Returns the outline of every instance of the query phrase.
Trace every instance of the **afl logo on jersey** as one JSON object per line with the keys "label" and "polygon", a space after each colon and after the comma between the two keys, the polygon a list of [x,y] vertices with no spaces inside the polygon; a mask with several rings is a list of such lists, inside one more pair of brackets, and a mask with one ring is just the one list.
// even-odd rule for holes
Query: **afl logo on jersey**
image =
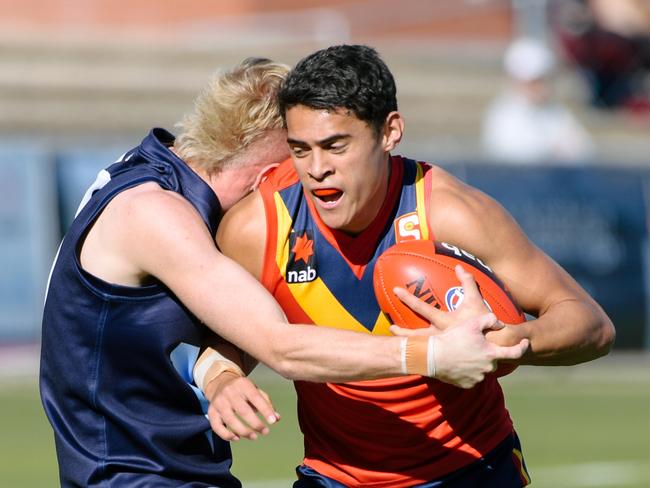
{"label": "afl logo on jersey", "polygon": [[461,286],[456,286],[448,289],[445,295],[445,303],[448,311],[455,311],[461,304],[464,298],[464,292]]}
{"label": "afl logo on jersey", "polygon": [[[447,290],[445,297],[445,303],[448,311],[455,311],[462,304],[464,297],[464,289],[460,286],[456,286]],[[490,312],[492,312],[491,308],[487,301],[483,298],[483,302]]]}
{"label": "afl logo on jersey", "polygon": [[316,257],[314,253],[314,246],[313,235],[310,230],[298,230],[291,233],[289,237],[289,257],[286,269],[285,280],[288,283],[304,283],[314,281],[318,276],[316,268]]}

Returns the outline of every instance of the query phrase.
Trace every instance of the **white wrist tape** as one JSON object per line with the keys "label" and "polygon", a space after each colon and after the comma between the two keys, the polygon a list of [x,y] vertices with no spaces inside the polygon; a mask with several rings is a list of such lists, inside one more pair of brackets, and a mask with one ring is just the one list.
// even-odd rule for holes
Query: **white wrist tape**
{"label": "white wrist tape", "polygon": [[427,358],[428,374],[429,377],[434,378],[436,373],[435,354],[435,340],[434,336],[430,336],[428,342]]}
{"label": "white wrist tape", "polygon": [[435,377],[436,372],[435,355],[435,340],[434,336],[411,336],[403,338],[400,344],[401,368],[403,374],[413,374],[431,377]]}
{"label": "white wrist tape", "polygon": [[203,392],[206,385],[213,379],[225,371],[230,371],[243,377],[246,376],[241,368],[234,362],[225,357],[213,349],[206,349],[197,360],[193,369],[193,375],[195,383]]}
{"label": "white wrist tape", "polygon": [[400,346],[401,368],[401,373],[404,375],[408,375],[407,365],[406,358],[406,350],[408,341],[408,337],[402,337],[401,339]]}

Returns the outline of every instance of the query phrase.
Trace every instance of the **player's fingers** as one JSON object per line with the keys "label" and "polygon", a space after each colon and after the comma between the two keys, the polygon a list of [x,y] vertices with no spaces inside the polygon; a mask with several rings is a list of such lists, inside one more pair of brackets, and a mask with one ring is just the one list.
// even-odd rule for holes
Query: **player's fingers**
{"label": "player's fingers", "polygon": [[457,264],[455,267],[455,273],[460,282],[463,289],[464,295],[463,301],[473,305],[478,304],[482,304],[483,300],[473,275],[469,272],[461,265]]}
{"label": "player's fingers", "polygon": [[394,335],[399,336],[412,336],[416,335],[416,330],[418,329],[410,329],[401,327],[397,325],[392,325],[389,327],[389,331]]}
{"label": "player's fingers", "polygon": [[[254,409],[270,424],[274,424],[278,420],[275,414],[275,410],[272,405],[269,396],[263,391],[258,389],[256,392],[250,394],[247,399]],[[259,430],[257,431],[264,434],[269,432],[267,427],[266,432]]]}
{"label": "player's fingers", "polygon": [[518,344],[511,346],[495,346],[496,360],[511,359],[518,359],[522,357],[528,349],[530,344],[529,339],[522,339]]}
{"label": "player's fingers", "polygon": [[222,439],[229,442],[234,441],[240,440],[240,438],[231,431],[225,426],[221,417],[219,414],[212,412],[209,415],[209,419],[212,430]]}
{"label": "player's fingers", "polygon": [[223,397],[223,403],[219,402],[215,402],[215,408],[219,406],[219,411],[224,422],[236,435],[253,440],[257,438],[256,432],[266,435],[269,431],[265,423],[260,419],[249,400],[254,397],[259,397],[259,391],[253,383],[248,381],[242,381],[230,388],[231,392],[225,391]]}
{"label": "player's fingers", "polygon": [[[237,407],[235,411],[240,420],[250,429],[255,432],[266,436],[269,432],[269,429],[265,422],[260,419],[256,405],[262,397],[257,394],[257,391],[256,394],[247,396],[242,399],[241,403],[237,402]],[[251,433],[247,437],[251,438]],[[272,407],[270,411],[274,412]],[[272,412],[269,416],[274,415]]]}
{"label": "player's fingers", "polygon": [[[260,389],[259,391],[265,398],[268,403],[272,406],[272,403],[270,397],[265,391]],[[274,410],[275,422],[277,422],[281,420],[281,416],[280,413]]]}
{"label": "player's fingers", "polygon": [[398,298],[412,310],[422,316],[435,326],[436,321],[441,319],[445,313],[428,304],[422,300],[416,297],[404,289],[396,286],[393,291]]}
{"label": "player's fingers", "polygon": [[488,330],[493,330],[496,325],[498,321],[496,317],[493,313],[485,313],[487,314],[480,315],[475,319],[478,326],[480,330],[484,332]]}
{"label": "player's fingers", "polygon": [[[259,418],[258,413],[262,414],[269,423],[273,423],[277,421],[274,409],[268,396],[257,387],[254,383],[247,378],[239,378],[223,389],[222,396],[224,403],[223,409],[226,413],[230,409],[234,410],[235,414],[253,430],[264,435],[268,434],[269,430],[265,423]],[[246,434],[239,432],[237,434],[250,436],[250,433]],[[219,404],[215,402],[215,408]]]}
{"label": "player's fingers", "polygon": [[497,319],[496,319],[493,324],[489,326],[489,330],[493,331],[497,331],[502,329],[506,327],[505,323]]}
{"label": "player's fingers", "polygon": [[247,402],[242,399],[242,401],[234,404],[232,409],[227,411],[222,414],[223,421],[229,429],[239,437],[246,438],[253,440],[257,439],[257,435],[256,430],[261,429],[268,429],[260,420]]}

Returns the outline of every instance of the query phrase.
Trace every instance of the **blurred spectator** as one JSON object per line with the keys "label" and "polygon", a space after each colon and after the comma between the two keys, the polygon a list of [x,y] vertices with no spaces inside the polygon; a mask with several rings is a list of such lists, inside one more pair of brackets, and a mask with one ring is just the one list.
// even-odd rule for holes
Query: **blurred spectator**
{"label": "blurred spectator", "polygon": [[551,21],[559,41],[570,61],[576,64],[586,79],[590,89],[592,106],[604,108],[626,108],[646,111],[650,110],[650,99],[647,84],[647,79],[650,68],[650,0],[557,0],[551,3]]}
{"label": "blurred spectator", "polygon": [[498,162],[515,163],[538,163],[575,162],[587,159],[592,153],[592,145],[590,136],[573,115],[561,104],[553,100],[552,94],[551,79],[555,63],[553,53],[540,41],[528,38],[521,38],[512,43],[507,50],[504,57],[504,66],[509,79],[507,89],[491,103],[483,119],[482,136],[482,145],[488,157]]}

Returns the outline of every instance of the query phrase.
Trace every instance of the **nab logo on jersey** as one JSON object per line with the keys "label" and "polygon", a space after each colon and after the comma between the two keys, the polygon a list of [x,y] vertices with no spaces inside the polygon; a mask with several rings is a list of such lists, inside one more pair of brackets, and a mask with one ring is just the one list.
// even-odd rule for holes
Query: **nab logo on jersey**
{"label": "nab logo on jersey", "polygon": [[313,247],[314,245],[313,236],[310,230],[295,231],[290,234],[289,239],[290,251],[285,278],[287,283],[305,283],[313,281],[319,276],[316,270],[316,258]]}

